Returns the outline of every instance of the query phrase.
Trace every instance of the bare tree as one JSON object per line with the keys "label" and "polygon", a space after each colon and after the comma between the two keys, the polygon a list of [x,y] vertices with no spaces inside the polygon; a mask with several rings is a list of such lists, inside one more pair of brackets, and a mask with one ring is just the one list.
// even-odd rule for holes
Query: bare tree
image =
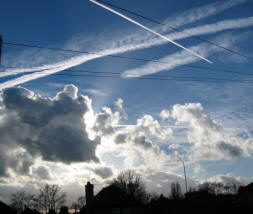
{"label": "bare tree", "polygon": [[182,198],[183,196],[181,191],[181,187],[179,183],[177,181],[176,183],[172,182],[171,185],[171,189],[170,198],[174,200],[178,200]]}
{"label": "bare tree", "polygon": [[117,177],[118,178],[113,179],[111,183],[110,184],[118,187],[128,194],[132,196],[138,200],[144,203],[147,201],[147,193],[145,189],[145,186],[139,175],[135,173],[136,172],[132,170],[128,170],[120,173]]}
{"label": "bare tree", "polygon": [[23,191],[19,191],[17,192],[12,194],[11,197],[11,207],[12,207],[18,211],[23,211],[25,205],[25,201],[26,193]]}
{"label": "bare tree", "polygon": [[26,193],[25,191],[17,191],[17,192],[12,194],[11,197],[11,206],[18,211],[23,211],[25,207],[27,207],[31,209],[35,209],[36,207],[36,199],[35,195]]}
{"label": "bare tree", "polygon": [[43,209],[46,213],[50,210],[55,211],[55,212],[65,203],[66,199],[66,195],[63,191],[62,193],[61,190],[59,186],[57,185],[52,185],[46,184],[45,186],[40,189],[40,192],[38,196],[37,201],[39,204],[41,209]]}
{"label": "bare tree", "polygon": [[86,203],[86,199],[85,196],[80,196],[77,200],[77,201],[72,203],[71,208],[72,209],[76,210],[75,211],[76,213],[78,209],[79,210],[83,207],[84,207]]}

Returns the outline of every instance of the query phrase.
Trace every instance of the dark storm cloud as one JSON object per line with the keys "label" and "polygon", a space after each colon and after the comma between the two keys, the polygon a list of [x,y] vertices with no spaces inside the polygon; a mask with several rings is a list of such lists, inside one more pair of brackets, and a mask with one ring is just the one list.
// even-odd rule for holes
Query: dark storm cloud
{"label": "dark storm cloud", "polygon": [[42,166],[39,167],[35,169],[33,169],[33,173],[39,177],[41,179],[47,180],[50,179],[50,175],[49,171],[46,167]]}
{"label": "dark storm cloud", "polygon": [[231,157],[238,157],[243,155],[243,150],[238,146],[232,145],[222,141],[223,142],[219,142],[217,145],[218,148],[224,152],[228,153]]}
{"label": "dark storm cloud", "polygon": [[3,106],[0,110],[0,145],[2,149],[0,152],[4,153],[0,157],[1,161],[0,166],[0,174],[5,175],[7,167],[18,168],[14,171],[27,172],[32,162],[26,157],[19,157],[24,161],[21,163],[17,163],[7,155],[5,153],[14,149],[23,148],[29,155],[35,157],[40,156],[47,161],[57,161],[66,163],[77,162],[87,162],[91,161],[98,162],[99,160],[95,154],[96,147],[100,142],[99,138],[92,140],[89,139],[84,119],[84,115],[88,112],[91,107],[89,98],[81,95],[77,97],[77,88],[72,85],[68,85],[53,98],[44,98],[22,87],[9,88],[4,90],[2,94],[2,98]]}
{"label": "dark storm cloud", "polygon": [[30,166],[33,164],[33,160],[31,156],[30,155],[23,152],[21,152],[14,154],[11,151],[9,147],[0,144],[0,177],[7,177],[9,176],[8,169],[12,169],[15,172],[22,175],[28,175],[29,173]]}
{"label": "dark storm cloud", "polygon": [[93,171],[93,172],[99,176],[104,179],[111,177],[113,174],[112,170],[110,169],[112,168],[106,167],[99,167],[91,170]]}
{"label": "dark storm cloud", "polygon": [[110,135],[112,135],[114,133],[113,122],[118,119],[117,117],[119,116],[118,113],[112,113],[110,109],[108,108],[104,108],[104,112],[101,112],[96,115],[95,122],[93,129],[97,132],[105,136]]}

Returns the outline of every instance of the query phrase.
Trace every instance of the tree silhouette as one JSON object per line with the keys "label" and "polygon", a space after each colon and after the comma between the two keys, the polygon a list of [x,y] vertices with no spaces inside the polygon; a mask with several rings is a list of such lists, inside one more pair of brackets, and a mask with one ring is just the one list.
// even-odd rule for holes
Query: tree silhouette
{"label": "tree silhouette", "polygon": [[77,200],[77,201],[72,203],[71,208],[72,209],[76,210],[75,211],[76,213],[78,209],[79,210],[83,207],[84,207],[86,203],[85,199],[86,200],[85,196],[80,196]]}
{"label": "tree silhouette", "polygon": [[36,197],[35,195],[26,193],[25,191],[17,191],[17,192],[12,194],[11,197],[11,206],[19,212],[23,211],[25,207],[27,207],[31,209],[33,209],[37,208]]}
{"label": "tree silhouette", "polygon": [[40,191],[39,195],[37,199],[40,206],[46,213],[49,211],[55,211],[57,210],[65,203],[66,199],[66,194],[62,192],[61,191],[60,187],[57,185],[52,185],[46,184],[45,186],[40,189]]}
{"label": "tree silhouette", "polygon": [[179,183],[177,181],[176,183],[172,182],[171,185],[171,192],[169,198],[170,196],[170,199],[174,200],[178,200],[182,198],[183,196],[181,191],[181,187]]}
{"label": "tree silhouette", "polygon": [[60,209],[60,210],[59,214],[69,214],[68,207],[66,206],[62,206]]}
{"label": "tree silhouette", "polygon": [[202,191],[206,191],[212,194],[217,194],[215,195],[224,194],[236,194],[238,191],[239,185],[238,185],[231,183],[212,182],[206,182],[200,185],[199,186],[199,190]]}
{"label": "tree silhouette", "polygon": [[128,194],[132,196],[138,200],[144,203],[145,203],[148,195],[146,191],[144,183],[141,179],[141,177],[132,170],[128,170],[120,173],[117,177],[118,178],[113,179],[111,183],[110,184],[118,187]]}

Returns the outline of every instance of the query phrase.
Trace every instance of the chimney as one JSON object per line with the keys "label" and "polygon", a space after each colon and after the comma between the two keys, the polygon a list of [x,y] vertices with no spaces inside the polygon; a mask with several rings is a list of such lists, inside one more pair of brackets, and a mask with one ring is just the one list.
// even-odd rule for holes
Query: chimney
{"label": "chimney", "polygon": [[94,195],[94,190],[93,192],[94,186],[94,185],[89,182],[87,182],[87,184],[85,186],[86,200],[86,205],[88,205],[88,207],[91,203]]}

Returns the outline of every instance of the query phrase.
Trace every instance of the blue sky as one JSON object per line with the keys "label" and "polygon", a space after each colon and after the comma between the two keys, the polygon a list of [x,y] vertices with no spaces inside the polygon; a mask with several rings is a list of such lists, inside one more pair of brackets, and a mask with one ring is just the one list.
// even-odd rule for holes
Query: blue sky
{"label": "blue sky", "polygon": [[[29,0],[24,3],[17,1],[3,1],[0,10],[0,32],[5,42],[10,42],[91,52],[103,55],[113,54],[135,58],[154,59],[167,63],[159,63],[85,54],[20,47],[4,44],[2,52],[2,66],[15,68],[1,68],[0,87],[2,91],[0,130],[6,130],[11,121],[17,121],[12,126],[16,129],[0,135],[0,145],[11,156],[11,147],[19,154],[24,171],[10,164],[12,160],[9,156],[3,157],[2,175],[8,175],[9,182],[3,177],[0,191],[11,191],[22,188],[35,190],[45,182],[59,182],[62,187],[69,191],[91,177],[102,185],[122,169],[133,168],[142,175],[150,189],[160,192],[173,180],[179,180],[183,185],[181,164],[176,159],[177,154],[184,159],[192,186],[203,180],[246,183],[252,180],[252,174],[248,169],[252,162],[253,141],[252,134],[252,84],[244,82],[251,80],[253,59],[252,38],[253,26],[252,1],[242,0],[220,1],[172,1],[156,0],[122,1],[110,0],[111,3],[136,12],[166,24],[161,26],[127,14],[144,25],[160,33],[197,52],[214,63],[210,64],[98,6],[89,1],[33,1]],[[68,159],[62,157],[59,153],[46,154],[43,146],[34,150],[30,149],[31,145],[42,142],[41,133],[47,136],[47,145],[51,143],[58,149],[58,140],[64,138],[58,121],[60,116],[67,129],[74,131],[67,134],[71,145],[66,142],[65,146],[73,149],[73,155],[69,155]],[[175,78],[205,78],[200,81],[143,80],[144,74],[169,75]],[[97,72],[96,75],[108,75],[108,73],[120,73],[122,78],[109,78],[85,76],[80,72],[63,71],[66,69]],[[84,115],[88,115],[85,121],[78,121],[83,115],[72,112],[67,115],[59,115],[60,109],[70,109],[69,104],[78,105]],[[250,57],[251,59],[237,55],[189,36],[190,33]],[[85,154],[90,150],[93,155],[85,157],[77,152],[78,159],[75,155],[78,148]],[[180,28],[184,33],[173,32],[168,26]],[[49,112],[53,112],[48,120],[39,117]],[[217,79],[229,79],[234,82],[217,82]],[[76,138],[76,133],[85,136],[79,142]],[[193,68],[188,66],[208,67],[214,70]],[[53,75],[57,74],[77,74],[81,76]],[[55,174],[54,168],[58,168],[63,173]],[[66,102],[65,96],[69,96],[73,102]],[[207,82],[207,78],[216,79],[214,82]],[[57,102],[60,108],[51,109]],[[139,78],[125,78],[128,74]],[[24,129],[27,135],[16,131]],[[12,139],[13,132],[19,137]],[[158,187],[149,182],[158,182]],[[30,146],[28,138],[33,139]],[[73,194],[71,200],[78,196]],[[30,162],[25,169],[24,164]],[[30,161],[32,156],[36,161]],[[62,180],[63,176],[69,180]],[[82,95],[90,97],[85,99]],[[97,142],[96,137],[101,137]],[[96,162],[97,157],[101,162]]]}

